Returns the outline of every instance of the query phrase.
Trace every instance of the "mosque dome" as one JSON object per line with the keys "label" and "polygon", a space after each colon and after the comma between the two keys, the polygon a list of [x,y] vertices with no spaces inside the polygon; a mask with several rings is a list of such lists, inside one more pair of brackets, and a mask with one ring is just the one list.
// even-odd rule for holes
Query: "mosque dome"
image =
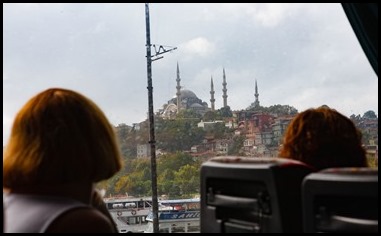
{"label": "mosque dome", "polygon": [[199,114],[203,115],[204,114],[209,110],[208,105],[207,103],[198,98],[196,94],[192,91],[187,89],[180,89],[185,87],[180,86],[180,85],[179,69],[177,65],[177,76],[176,83],[177,81],[176,91],[177,91],[175,95],[168,101],[166,105],[163,105],[164,109],[160,111],[160,114],[164,117],[172,117],[176,113],[182,110],[185,110],[190,109],[195,111]]}
{"label": "mosque dome", "polygon": [[[184,90],[180,90],[180,98],[181,100],[187,98],[193,98],[198,99],[197,95],[192,91],[190,90],[182,89]],[[173,95],[173,98],[177,98],[176,94],[174,97]]]}
{"label": "mosque dome", "polygon": [[196,103],[194,103],[189,107],[194,108],[204,108],[204,106],[200,105],[202,104]]}

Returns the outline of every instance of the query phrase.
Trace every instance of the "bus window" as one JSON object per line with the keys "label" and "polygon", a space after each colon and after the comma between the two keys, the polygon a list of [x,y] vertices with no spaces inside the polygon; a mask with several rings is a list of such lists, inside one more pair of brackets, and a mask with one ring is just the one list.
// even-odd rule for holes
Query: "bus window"
{"label": "bus window", "polygon": [[134,203],[129,202],[131,203],[125,203],[125,207],[128,208],[135,208],[136,206],[136,204]]}
{"label": "bus window", "polygon": [[[340,3],[287,4],[277,3],[175,3],[150,4],[150,30],[152,59],[158,53],[169,51],[152,62],[153,97],[155,141],[150,140],[150,127],[148,115],[147,74],[145,4],[141,3],[63,3],[59,4],[39,3],[3,3],[3,150],[8,142],[13,120],[18,110],[31,96],[49,87],[62,87],[76,90],[86,95],[100,106],[115,128],[125,166],[115,177],[98,184],[97,188],[104,189],[106,196],[133,196],[139,198],[152,197],[150,161],[153,155],[150,144],[155,143],[158,194],[169,199],[200,198],[200,165],[214,156],[277,157],[287,125],[298,112],[325,104],[350,117],[362,133],[363,143],[367,149],[370,165],[378,169],[378,73],[369,62]],[[119,209],[135,208],[131,203],[111,202],[107,206],[116,216]],[[135,202],[136,207],[152,208],[152,201]]]}

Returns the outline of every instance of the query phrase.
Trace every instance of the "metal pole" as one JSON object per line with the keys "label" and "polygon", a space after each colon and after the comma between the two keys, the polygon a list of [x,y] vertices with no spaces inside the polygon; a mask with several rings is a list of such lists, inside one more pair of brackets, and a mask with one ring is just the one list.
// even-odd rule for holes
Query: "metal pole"
{"label": "metal pole", "polygon": [[153,98],[152,75],[152,70],[151,66],[152,62],[151,55],[150,30],[149,13],[149,8],[148,3],[145,3],[146,28],[146,45],[147,69],[148,97],[149,115],[149,119],[150,139],[149,141],[151,149],[151,169],[152,191],[152,202],[153,224],[153,233],[159,233],[158,208],[157,185],[156,161],[155,146],[155,132],[154,121]]}

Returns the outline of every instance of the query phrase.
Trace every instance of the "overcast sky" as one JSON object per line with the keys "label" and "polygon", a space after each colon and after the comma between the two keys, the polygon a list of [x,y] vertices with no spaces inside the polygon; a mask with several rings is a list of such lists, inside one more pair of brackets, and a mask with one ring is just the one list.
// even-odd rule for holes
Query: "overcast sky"
{"label": "overcast sky", "polygon": [[[213,76],[217,110],[222,106],[222,72],[225,67],[228,93],[228,105],[234,110],[246,109],[255,100],[254,93],[255,79],[258,84],[260,105],[267,106],[278,104],[294,106],[298,111],[326,104],[348,116],[372,110],[378,115],[378,79],[366,58],[347,20],[340,4],[161,4],[150,4],[151,44],[178,47],[172,52],[163,54],[164,58],[153,62],[152,67],[154,110],[161,108],[176,92],[176,63],[179,63],[182,87],[192,91],[210,106],[210,81]],[[63,87],[79,91],[97,103],[114,125],[125,123],[129,125],[143,121],[148,114],[145,5],[141,3],[131,4],[45,4],[35,3],[21,4],[5,3],[3,7],[3,145],[7,142],[14,116],[30,97],[50,87]]]}

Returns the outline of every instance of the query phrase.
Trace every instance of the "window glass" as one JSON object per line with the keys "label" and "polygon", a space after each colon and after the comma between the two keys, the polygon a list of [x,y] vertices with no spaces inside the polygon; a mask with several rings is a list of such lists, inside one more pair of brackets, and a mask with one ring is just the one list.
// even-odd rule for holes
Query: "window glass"
{"label": "window glass", "polygon": [[[309,4],[199,3],[157,4],[153,3],[149,5],[150,32],[152,59],[158,52],[163,58],[152,61],[153,103],[155,115],[156,151],[158,166],[158,193],[169,198],[194,197],[199,194],[199,165],[212,155],[276,156],[283,134],[292,115],[308,108],[325,104],[356,120],[363,133],[365,145],[369,145],[370,158],[378,157],[378,79],[361,48],[340,4]],[[11,126],[16,113],[27,100],[37,93],[50,87],[64,87],[81,92],[97,103],[116,128],[126,166],[117,176],[101,186],[110,195],[150,196],[150,149],[149,142],[146,43],[146,24],[145,5],[141,3],[54,3],[3,3],[3,147],[8,142]],[[258,106],[271,107],[289,115],[271,131],[257,132],[254,127],[269,127],[279,117],[267,114],[255,121],[253,126],[247,125],[243,120],[251,115],[245,112]]]}

